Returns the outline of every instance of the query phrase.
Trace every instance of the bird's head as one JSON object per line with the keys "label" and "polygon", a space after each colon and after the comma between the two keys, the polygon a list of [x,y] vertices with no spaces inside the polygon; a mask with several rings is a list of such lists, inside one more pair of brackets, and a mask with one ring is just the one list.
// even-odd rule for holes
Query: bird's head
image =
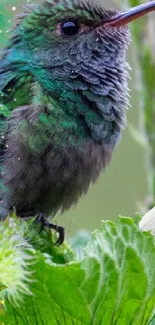
{"label": "bird's head", "polygon": [[130,33],[127,24],[132,20],[154,9],[155,7],[155,0],[141,6],[127,11],[119,13],[113,10],[106,9],[104,5],[93,2],[82,0],[47,0],[36,6],[29,7],[26,13],[20,16],[9,46],[0,66],[1,79],[5,85],[0,89],[5,92],[10,83],[18,85],[18,79],[23,79],[24,83],[27,77],[31,76],[33,81],[38,82],[42,90],[53,98],[53,99],[69,118],[75,119],[85,127],[87,133],[93,137],[95,141],[103,141],[107,144],[115,145],[119,138],[121,129],[125,123],[125,109],[128,103],[128,89],[127,85],[128,71],[128,66],[126,60],[126,54],[130,38]]}

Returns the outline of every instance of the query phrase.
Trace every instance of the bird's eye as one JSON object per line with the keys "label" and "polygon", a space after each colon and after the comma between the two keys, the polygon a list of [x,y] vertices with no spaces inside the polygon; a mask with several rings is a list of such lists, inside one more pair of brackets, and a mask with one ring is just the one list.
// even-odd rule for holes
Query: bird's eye
{"label": "bird's eye", "polygon": [[77,34],[79,32],[80,28],[80,27],[77,21],[75,20],[70,20],[63,22],[61,26],[62,32],[65,36],[73,36]]}

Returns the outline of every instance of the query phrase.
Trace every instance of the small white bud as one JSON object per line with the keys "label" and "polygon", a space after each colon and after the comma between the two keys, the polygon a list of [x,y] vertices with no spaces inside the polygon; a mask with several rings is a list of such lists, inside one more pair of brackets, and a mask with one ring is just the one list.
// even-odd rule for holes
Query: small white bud
{"label": "small white bud", "polygon": [[146,213],[141,220],[139,224],[139,229],[143,231],[150,231],[154,236],[155,234],[155,207],[154,207]]}

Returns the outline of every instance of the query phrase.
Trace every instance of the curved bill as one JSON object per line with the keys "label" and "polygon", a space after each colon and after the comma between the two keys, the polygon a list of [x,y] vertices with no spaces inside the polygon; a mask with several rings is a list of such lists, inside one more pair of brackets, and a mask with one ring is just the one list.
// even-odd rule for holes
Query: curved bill
{"label": "curved bill", "polygon": [[142,16],[154,10],[155,10],[155,1],[150,1],[148,2],[132,8],[126,11],[120,12],[110,18],[104,20],[103,24],[105,25],[117,27],[123,25],[125,25]]}

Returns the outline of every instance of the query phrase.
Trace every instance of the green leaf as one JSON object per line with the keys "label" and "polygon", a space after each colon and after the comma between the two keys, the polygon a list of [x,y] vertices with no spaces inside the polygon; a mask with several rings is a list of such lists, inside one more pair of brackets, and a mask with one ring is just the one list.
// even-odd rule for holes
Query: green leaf
{"label": "green leaf", "polygon": [[[53,325],[57,324],[66,325],[74,324],[81,325],[144,325],[148,324],[153,316],[155,303],[155,248],[154,237],[149,233],[140,231],[133,220],[129,218],[119,217],[115,225],[112,221],[103,221],[100,229],[93,232],[90,241],[84,251],[84,256],[80,259],[76,258],[70,247],[66,243],[59,248],[52,247],[53,237],[48,231],[38,235],[35,229],[32,230],[32,223],[28,223],[14,220],[14,229],[23,236],[28,233],[28,229],[31,229],[27,245],[31,246],[31,255],[33,259],[33,263],[27,263],[27,260],[21,265],[28,270],[28,277],[32,282],[23,280],[25,285],[31,294],[20,293],[21,301],[14,303],[9,299],[5,288],[3,298],[4,298],[3,313],[0,319],[5,325],[23,324],[38,325]],[[23,240],[20,264],[27,249]],[[10,244],[10,236],[8,239],[6,233],[5,238]],[[3,224],[4,229],[7,224]],[[2,258],[1,262],[3,266]]]}
{"label": "green leaf", "polygon": [[91,238],[91,233],[88,231],[83,229],[79,231],[75,233],[75,234],[70,240],[70,244],[76,255],[78,259],[83,258],[84,256],[84,249],[90,240]]}
{"label": "green leaf", "polygon": [[149,324],[150,325],[155,325],[155,316],[154,316]]}

